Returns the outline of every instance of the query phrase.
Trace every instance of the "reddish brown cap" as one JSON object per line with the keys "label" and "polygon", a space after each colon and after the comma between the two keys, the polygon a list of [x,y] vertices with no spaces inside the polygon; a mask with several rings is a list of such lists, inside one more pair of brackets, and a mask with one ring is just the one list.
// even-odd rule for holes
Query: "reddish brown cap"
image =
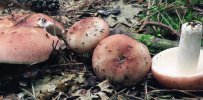
{"label": "reddish brown cap", "polygon": [[125,35],[117,34],[108,37],[102,40],[95,49],[93,54],[92,63],[93,69],[97,76],[101,79],[109,79],[111,82],[120,83],[125,86],[133,85],[140,81],[146,76],[150,69],[151,63],[151,57],[149,52],[146,46],[139,42]]}

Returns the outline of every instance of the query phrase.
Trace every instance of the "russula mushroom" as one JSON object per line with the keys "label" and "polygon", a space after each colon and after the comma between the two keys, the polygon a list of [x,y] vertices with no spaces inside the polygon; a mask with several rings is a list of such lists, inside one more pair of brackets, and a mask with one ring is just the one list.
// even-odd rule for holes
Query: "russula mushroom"
{"label": "russula mushroom", "polygon": [[57,21],[56,21],[52,18],[47,15],[40,13],[34,13],[30,14],[24,13],[20,13],[18,14],[13,14],[9,16],[2,16],[0,21],[0,28],[3,27],[21,26],[26,27],[42,27],[46,29],[46,31],[54,35],[60,35],[64,34],[65,30],[62,24]]}
{"label": "russula mushroom", "polygon": [[53,36],[44,30],[40,28],[28,27],[8,27],[6,28],[0,28],[0,63],[22,64],[29,64],[42,62],[47,60],[52,52],[53,50],[57,50],[62,46],[64,42],[60,40],[59,39],[57,36]]}
{"label": "russula mushroom", "polygon": [[128,86],[133,85],[142,80],[147,74],[150,69],[151,65],[151,57],[148,48],[143,44],[125,35],[120,34],[116,34],[108,37],[102,40],[95,49],[93,53],[92,63],[93,69],[96,75],[101,79],[108,79],[110,82],[118,84],[122,84],[124,86]]}
{"label": "russula mushroom", "polygon": [[76,52],[81,53],[87,52],[93,50],[101,40],[108,36],[110,31],[108,23],[102,19],[97,17],[92,17],[84,19],[83,19],[77,22],[70,27],[66,35],[66,38],[69,48]]}
{"label": "russula mushroom", "polygon": [[179,45],[178,47],[168,49],[161,52],[153,57],[152,62],[152,73],[155,78],[163,85],[169,88],[180,89],[203,89],[203,62],[203,50],[199,48],[201,47],[202,30],[202,25],[200,22],[194,21],[195,22],[191,22],[183,24],[181,30],[181,35]]}

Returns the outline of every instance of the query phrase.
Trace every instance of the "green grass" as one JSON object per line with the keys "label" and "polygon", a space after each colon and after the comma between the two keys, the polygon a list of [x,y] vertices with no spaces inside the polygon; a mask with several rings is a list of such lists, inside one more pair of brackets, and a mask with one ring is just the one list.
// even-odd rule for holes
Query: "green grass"
{"label": "green grass", "polygon": [[[160,22],[165,24],[176,30],[178,32],[180,32],[181,25],[186,22],[193,21],[193,20],[197,20],[203,22],[203,17],[198,14],[199,13],[191,9],[193,8],[186,7],[187,5],[186,0],[171,0],[167,2],[163,2],[161,3],[157,2],[152,5],[151,6],[149,10],[150,14],[148,15],[149,17],[148,19],[151,21]],[[174,38],[168,30],[164,30],[163,28],[158,27],[152,28],[154,27],[150,26],[148,28],[147,34],[150,34],[156,37],[164,38],[169,39],[176,39],[178,38]],[[196,4],[203,3],[203,1],[201,0],[192,0],[192,4]],[[145,19],[146,17],[146,12],[145,12],[139,16],[141,19]]]}

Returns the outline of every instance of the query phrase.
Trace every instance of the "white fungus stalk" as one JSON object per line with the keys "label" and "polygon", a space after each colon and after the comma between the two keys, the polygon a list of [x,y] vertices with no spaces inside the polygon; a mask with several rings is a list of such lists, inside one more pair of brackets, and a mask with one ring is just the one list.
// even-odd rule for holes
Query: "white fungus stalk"
{"label": "white fungus stalk", "polygon": [[200,51],[201,44],[202,32],[202,24],[199,22],[190,22],[182,25],[181,31],[181,35],[179,44],[177,57],[178,71],[185,73],[192,73],[196,71],[198,63]]}

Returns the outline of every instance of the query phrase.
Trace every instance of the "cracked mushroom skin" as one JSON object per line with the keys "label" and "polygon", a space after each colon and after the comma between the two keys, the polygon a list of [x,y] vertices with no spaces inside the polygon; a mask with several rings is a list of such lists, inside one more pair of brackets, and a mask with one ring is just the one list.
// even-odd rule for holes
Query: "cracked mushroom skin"
{"label": "cracked mushroom skin", "polygon": [[92,17],[84,19],[83,19],[77,22],[70,27],[66,35],[66,40],[70,49],[71,49],[76,52],[81,53],[88,52],[94,49],[101,40],[108,36],[110,31],[108,23],[102,19],[97,17]]}
{"label": "cracked mushroom skin", "polygon": [[163,51],[154,56],[152,60],[152,73],[155,78],[159,83],[168,88],[174,89],[195,90],[203,89],[203,62],[203,51],[201,48],[202,28],[202,23],[198,22],[199,21],[195,21],[193,22],[188,22],[183,24],[181,30],[181,35],[179,45],[178,47],[171,48]]}
{"label": "cracked mushroom skin", "polygon": [[54,36],[51,35],[44,30],[40,28],[20,27],[12,27],[8,28],[0,29],[0,63],[20,64],[30,64],[42,62],[46,61],[49,57],[53,50],[57,50],[63,45],[63,41],[59,40],[58,37]]}
{"label": "cracked mushroom skin", "polygon": [[65,30],[63,25],[57,21],[47,15],[40,13],[30,13],[32,14],[24,13],[20,13],[18,14],[14,14],[7,16],[2,16],[0,19],[0,28],[3,27],[21,26],[26,27],[42,27],[46,29],[46,31],[54,35],[59,35],[64,34]]}
{"label": "cracked mushroom skin", "polygon": [[93,53],[92,63],[93,69],[96,75],[101,79],[108,79],[110,82],[115,83],[121,84],[124,86],[130,86],[135,84],[141,81],[146,76],[150,69],[151,65],[151,57],[147,47],[143,44],[125,35],[117,34],[108,37],[101,41],[95,49]]}

